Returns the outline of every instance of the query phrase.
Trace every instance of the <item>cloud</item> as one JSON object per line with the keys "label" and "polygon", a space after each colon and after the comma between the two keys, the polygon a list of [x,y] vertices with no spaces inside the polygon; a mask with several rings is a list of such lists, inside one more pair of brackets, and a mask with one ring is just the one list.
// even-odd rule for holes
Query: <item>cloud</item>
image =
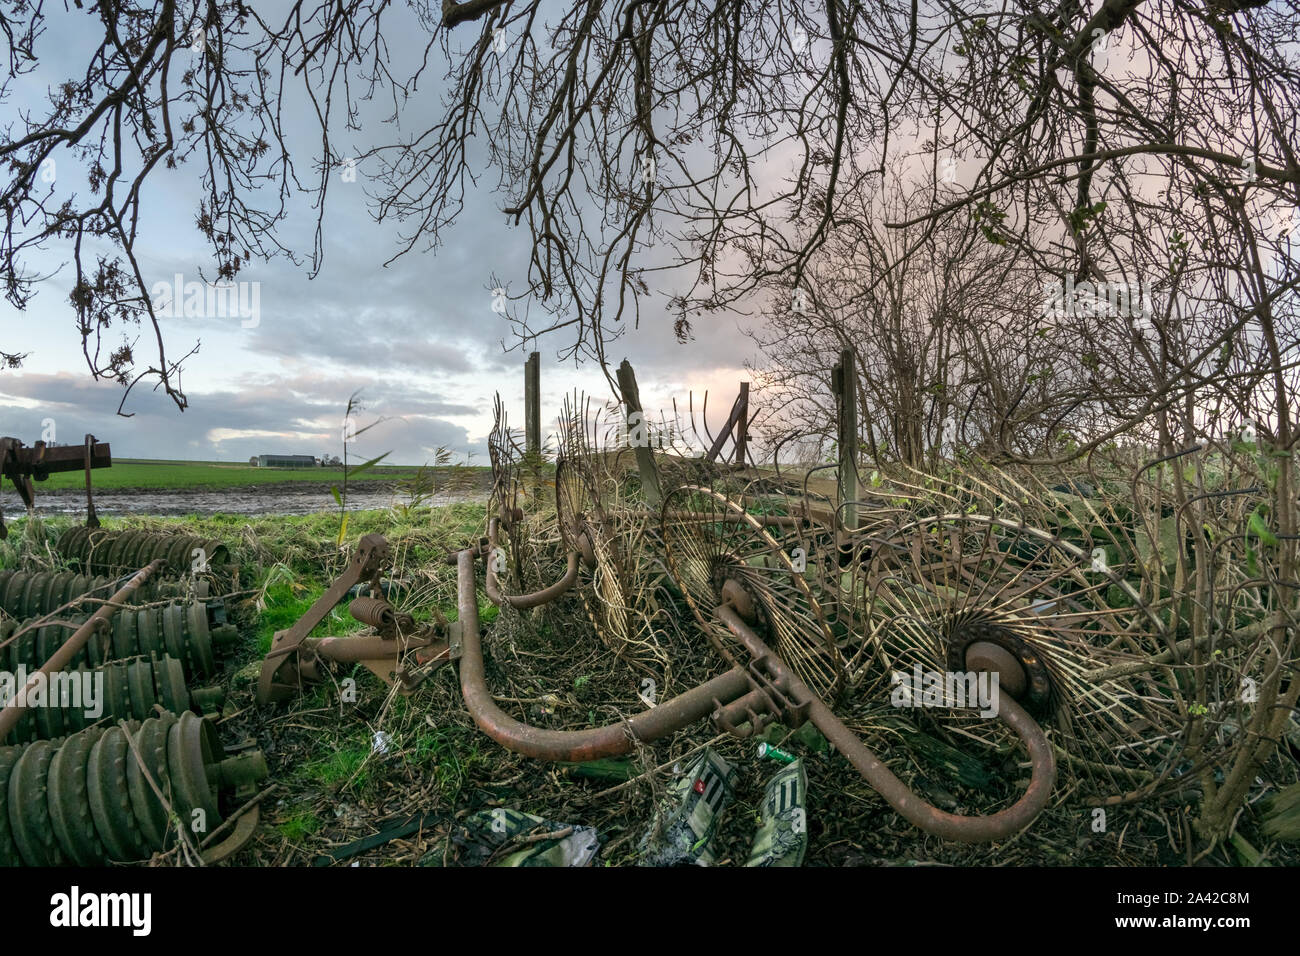
{"label": "cloud", "polygon": [[[30,443],[40,437],[48,419],[54,426],[56,442],[76,443],[88,432],[112,444],[117,457],[239,460],[263,453],[341,454],[344,412],[349,393],[339,391],[336,382],[317,379],[314,388],[307,378],[256,381],[249,375],[236,389],[190,393],[191,408],[180,414],[166,397],[150,391],[132,397],[133,418],[116,416],[121,387],[74,373],[51,375],[6,373],[0,379],[0,413],[5,432]],[[478,414],[477,408],[449,401],[436,392],[409,387],[376,389],[374,395],[363,394],[365,407],[356,414],[358,432],[377,418],[385,421],[359,435],[351,454],[372,457],[388,450],[394,463],[422,463],[441,445],[460,455],[484,453],[481,441],[472,438],[467,428],[446,418]]]}

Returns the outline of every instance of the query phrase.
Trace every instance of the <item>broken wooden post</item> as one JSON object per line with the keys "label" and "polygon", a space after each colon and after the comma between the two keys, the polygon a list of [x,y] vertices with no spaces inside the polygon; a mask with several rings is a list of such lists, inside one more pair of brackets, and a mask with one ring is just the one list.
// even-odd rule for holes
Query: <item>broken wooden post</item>
{"label": "broken wooden post", "polygon": [[736,404],[735,433],[735,464],[744,466],[746,459],[749,417],[748,412],[749,382],[741,382],[739,395]]}
{"label": "broken wooden post", "polygon": [[832,388],[836,401],[837,410],[838,474],[838,512],[842,526],[849,531],[857,529],[857,503],[859,496],[857,467],[858,449],[858,419],[857,415],[855,359],[852,350],[844,349],[841,353],[840,363],[832,371]]}
{"label": "broken wooden post", "polygon": [[705,456],[705,461],[712,462],[717,459],[728,437],[733,437],[736,449],[735,460],[737,464],[744,464],[748,434],[748,382],[741,382],[739,395],[734,403],[727,419]]}
{"label": "broken wooden post", "polygon": [[648,506],[657,509],[660,505],[661,496],[656,466],[651,448],[649,423],[645,420],[634,371],[626,358],[618,368],[617,377],[625,409],[625,420],[630,444],[634,447],[639,475]]}
{"label": "broken wooden post", "polygon": [[541,449],[540,382],[540,360],[539,353],[535,351],[529,355],[525,365],[525,415],[526,451],[531,456],[540,455]]}

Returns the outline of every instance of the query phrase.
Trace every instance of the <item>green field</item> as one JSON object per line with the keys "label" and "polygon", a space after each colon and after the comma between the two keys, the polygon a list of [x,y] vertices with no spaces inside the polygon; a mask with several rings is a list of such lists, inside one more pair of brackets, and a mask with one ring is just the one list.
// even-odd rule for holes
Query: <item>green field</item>
{"label": "green field", "polygon": [[[344,476],[342,467],[298,469],[261,468],[242,463],[124,459],[116,459],[111,468],[94,470],[91,475],[95,489],[145,489],[220,488],[308,481],[326,483],[340,483]],[[415,466],[389,466],[379,465],[366,470],[348,481],[400,480],[414,477],[420,470]],[[84,471],[55,473],[36,485],[38,491],[84,487]],[[440,478],[450,471],[461,471],[472,477],[485,470],[477,467],[456,469],[440,467],[436,469]],[[359,459],[351,468],[362,463]]]}

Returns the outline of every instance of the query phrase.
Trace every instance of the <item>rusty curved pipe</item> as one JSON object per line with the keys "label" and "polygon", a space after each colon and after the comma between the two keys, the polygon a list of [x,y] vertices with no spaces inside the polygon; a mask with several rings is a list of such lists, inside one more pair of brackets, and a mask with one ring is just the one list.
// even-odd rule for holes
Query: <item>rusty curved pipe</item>
{"label": "rusty curved pipe", "polygon": [[1055,765],[1051,747],[1042,730],[1029,714],[1008,696],[1000,698],[998,715],[1020,738],[1028,749],[1032,765],[1031,781],[1022,797],[1008,809],[986,816],[963,816],[944,812],[919,797],[904,784],[834,714],[752,630],[731,607],[725,605],[715,609],[715,615],[745,646],[756,659],[766,659],[774,675],[786,682],[795,695],[810,697],[809,718],[835,747],[844,754],[868,782],[897,812],[922,830],[943,838],[968,843],[991,842],[1007,838],[1028,826],[1045,807],[1055,781]]}
{"label": "rusty curved pipe", "polygon": [[489,551],[486,563],[485,590],[489,599],[496,605],[506,604],[515,609],[529,609],[543,605],[555,600],[570,589],[577,579],[579,555],[576,551],[568,554],[567,567],[563,576],[553,584],[536,592],[519,595],[507,595],[502,593],[498,583],[492,555],[496,548],[498,519],[494,518],[489,523]]}
{"label": "rusty curved pipe", "polygon": [[669,735],[712,713],[717,703],[727,703],[747,693],[751,686],[743,669],[737,667],[701,685],[617,724],[575,731],[557,731],[535,727],[515,720],[497,706],[486,684],[479,628],[473,550],[465,550],[458,554],[458,613],[461,645],[460,682],[465,705],[479,729],[508,749],[536,759],[573,762],[598,759],[629,753],[635,740],[650,741]]}

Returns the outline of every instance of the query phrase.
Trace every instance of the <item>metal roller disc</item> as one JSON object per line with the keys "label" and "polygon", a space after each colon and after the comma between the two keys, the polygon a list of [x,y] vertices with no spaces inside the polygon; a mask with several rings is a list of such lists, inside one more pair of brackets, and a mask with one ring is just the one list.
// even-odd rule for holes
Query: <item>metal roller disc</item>
{"label": "metal roller disc", "polygon": [[110,556],[119,536],[118,532],[99,531],[91,534],[89,539],[88,562],[93,572],[99,574],[112,574],[112,567],[110,561]]}
{"label": "metal roller disc", "polygon": [[142,721],[152,716],[154,705],[159,701],[154,686],[153,664],[143,660],[136,660],[127,664],[127,682],[131,708],[131,716]]}
{"label": "metal roller disc", "polygon": [[82,530],[81,526],[74,526],[65,530],[58,538],[55,543],[55,551],[66,560],[72,562],[74,558],[71,545],[77,531]]}
{"label": "metal roller disc", "polygon": [[96,625],[92,634],[78,660],[93,667],[101,666],[116,658],[113,647],[113,636],[111,619],[106,621],[101,619]]}
{"label": "metal roller disc", "polygon": [[168,654],[152,664],[158,696],[166,710],[176,714],[180,714],[190,709],[190,696],[185,680],[184,669],[180,661]]}
{"label": "metal roller disc", "polygon": [[196,556],[193,552],[197,549],[202,549],[207,561],[212,562],[212,541],[192,536],[187,543],[187,547],[182,562],[177,568],[178,572],[185,576],[193,572]]}
{"label": "metal roller disc", "polygon": [[38,663],[43,663],[51,658],[72,632],[58,625],[46,625],[37,629],[36,650],[36,659]]}
{"label": "metal roller disc", "polygon": [[[68,589],[69,600],[78,597],[84,597],[92,590],[95,585],[95,578],[81,573],[76,573],[69,584]],[[78,607],[85,606],[84,603]]]}
{"label": "metal roller disc", "polygon": [[26,596],[32,582],[30,572],[17,572],[11,582],[5,597],[6,607],[12,608],[11,613],[18,617],[25,617]]}
{"label": "metal roller disc", "polygon": [[180,605],[173,603],[162,608],[162,628],[166,653],[180,660],[185,660],[186,652],[184,629],[184,613]]}
{"label": "metal roller disc", "polygon": [[135,570],[136,566],[131,563],[139,550],[141,540],[144,535],[140,532],[126,531],[120,538],[113,556],[114,566],[122,571]]}
{"label": "metal roller disc", "polygon": [[10,739],[12,743],[26,743],[39,738],[32,710],[24,709],[18,720]]}
{"label": "metal roller disc", "polygon": [[[34,667],[33,661],[36,651],[36,639],[37,629],[29,628],[9,645],[11,649],[11,659],[13,663],[13,670],[17,670],[21,666]],[[23,625],[20,623],[17,629],[21,629]]]}
{"label": "metal roller disc", "polygon": [[196,673],[207,675],[215,672],[217,668],[207,617],[207,608],[200,602],[194,601],[186,609],[186,619],[188,635],[188,647],[190,659]]}
{"label": "metal roller disc", "polygon": [[111,546],[114,536],[113,532],[99,531],[90,531],[83,549],[84,557],[84,564],[95,574],[107,574],[111,572],[104,567],[103,559]]}
{"label": "metal roller disc", "polygon": [[0,867],[21,866],[23,862],[13,838],[10,822],[8,795],[8,787],[12,769],[22,752],[20,747],[0,747]]}
{"label": "metal roller disc", "polygon": [[[121,727],[111,727],[92,748],[87,766],[87,780],[90,806],[95,825],[110,860],[121,862],[140,860],[147,852],[143,837],[132,811],[127,786],[127,763],[133,759],[125,732]],[[133,721],[130,725],[133,734],[140,725]]]}
{"label": "metal roller disc", "polygon": [[225,543],[217,539],[207,539],[202,546],[205,550],[210,568],[222,567],[230,561],[230,553]]}
{"label": "metal roller disc", "polygon": [[111,572],[115,573],[126,568],[126,553],[133,548],[139,537],[139,532],[127,530],[117,534],[107,552],[105,560]]}
{"label": "metal roller disc", "polygon": [[83,557],[82,548],[84,541],[88,535],[89,529],[83,526],[76,526],[67,530],[60,537],[56,545],[56,550],[67,559],[75,564],[80,564]]}
{"label": "metal roller disc", "polygon": [[79,586],[83,579],[81,575],[74,571],[65,571],[66,576],[61,587],[60,595],[63,603],[79,602],[80,597],[84,593],[84,589]]}
{"label": "metal roller disc", "polygon": [[[169,539],[174,536],[167,535],[151,534],[141,547],[137,555],[137,559],[141,566],[146,565],[159,558],[165,558],[167,552],[170,548]],[[160,591],[163,587],[161,581],[158,586]]]}
{"label": "metal roller disc", "polygon": [[159,717],[145,720],[135,739],[143,765],[132,756],[127,765],[128,791],[135,817],[150,848],[155,851],[166,849],[169,824],[167,813],[150,783],[150,777],[163,795],[169,795],[171,788],[166,756],[169,731],[178,719],[173,714],[167,713]]}
{"label": "metal roller disc", "polygon": [[110,573],[120,566],[120,557],[123,545],[131,532],[114,532],[111,536],[105,539],[105,543],[99,553],[99,559],[101,567]]}
{"label": "metal roller disc", "polygon": [[72,590],[76,577],[72,571],[65,571],[55,574],[48,598],[48,609],[53,610],[70,602],[79,593]]}
{"label": "metal roller disc", "polygon": [[90,560],[93,545],[91,529],[87,527],[79,527],[73,537],[73,542],[69,555],[72,559],[80,564],[86,573],[93,573]]}
{"label": "metal roller disc", "polygon": [[164,648],[160,631],[160,619],[161,615],[158,608],[142,608],[137,613],[138,653],[150,657],[160,656],[164,652]]}
{"label": "metal roller disc", "polygon": [[17,671],[16,650],[12,644],[8,643],[9,638],[16,628],[17,622],[11,619],[0,621],[0,660],[5,663],[10,671]]}
{"label": "metal roller disc", "polygon": [[105,713],[117,719],[127,719],[133,716],[133,703],[130,688],[130,666],[124,662],[115,662],[106,666],[102,669],[105,675],[104,681]]}
{"label": "metal roller disc", "polygon": [[41,739],[52,740],[69,732],[64,722],[64,714],[61,702],[53,699],[53,690],[47,681],[45,693],[45,706],[29,707],[35,718],[38,735]]}
{"label": "metal roller disc", "polygon": [[25,574],[21,572],[14,572],[4,586],[2,599],[0,599],[0,605],[11,614],[18,615],[18,603],[26,585]]}
{"label": "metal roller disc", "polygon": [[91,748],[105,732],[101,727],[92,729],[69,737],[59,748],[50,763],[48,779],[48,809],[53,831],[65,855],[75,863],[82,866],[96,866],[105,863],[104,848],[96,833],[87,796],[87,762]]}
{"label": "metal roller disc", "polygon": [[149,552],[153,538],[152,534],[141,532],[131,543],[128,549],[123,552],[123,566],[132,570],[138,569],[149,563]]}
{"label": "metal roller disc", "polygon": [[170,729],[168,743],[168,765],[171,779],[185,811],[182,817],[188,826],[194,809],[203,809],[209,833],[220,823],[220,816],[216,795],[208,779],[207,767],[218,763],[224,754],[211,723],[187,711],[179,716],[177,724]]}
{"label": "metal roller disc", "polygon": [[32,609],[39,580],[39,576],[28,572],[24,577],[24,585],[20,599],[19,608],[17,615],[22,618],[30,618],[38,615]]}
{"label": "metal roller disc", "polygon": [[[70,699],[66,704],[60,702],[65,734],[75,734],[83,730],[94,721],[86,716],[86,702],[84,695],[79,703]],[[101,708],[101,714],[110,713],[108,709],[107,678],[105,678],[104,685],[98,696],[97,701]],[[85,688],[87,681],[93,681],[95,677],[93,671],[83,669],[78,672],[78,679]]]}
{"label": "metal roller disc", "polygon": [[28,745],[19,757],[10,774],[8,790],[9,816],[14,842],[27,865],[40,867],[65,865],[67,861],[59,848],[53,832],[48,810],[47,792],[48,770],[55,751],[51,742],[42,740]]}
{"label": "metal roller disc", "polygon": [[131,610],[123,610],[113,617],[112,638],[114,658],[123,659],[137,655],[139,651],[136,625],[138,620],[135,612]]}
{"label": "metal roller disc", "polygon": [[35,616],[45,614],[53,581],[53,574],[42,572],[33,575],[33,588],[30,595],[31,607],[31,615]]}
{"label": "metal roller disc", "polygon": [[179,537],[167,547],[165,541],[154,557],[166,558],[166,565],[173,574],[181,574],[190,568],[190,549],[196,546],[191,542],[197,542],[198,538],[183,536]]}
{"label": "metal roller disc", "polygon": [[122,563],[125,568],[137,569],[147,562],[141,562],[140,556],[146,545],[147,537],[141,534],[134,537],[123,550]]}

